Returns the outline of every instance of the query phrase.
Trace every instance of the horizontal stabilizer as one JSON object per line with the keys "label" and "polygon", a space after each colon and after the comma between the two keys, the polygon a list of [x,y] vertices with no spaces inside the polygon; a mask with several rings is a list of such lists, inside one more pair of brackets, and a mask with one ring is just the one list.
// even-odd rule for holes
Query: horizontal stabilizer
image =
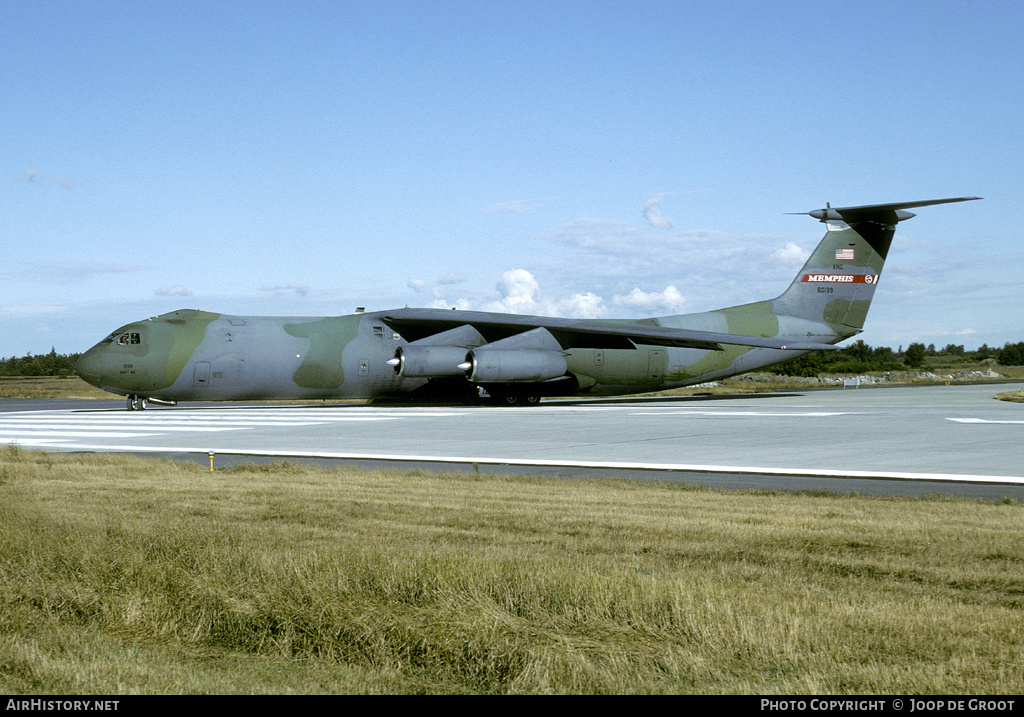
{"label": "horizontal stabilizer", "polygon": [[801,213],[818,219],[822,222],[843,222],[863,237],[882,258],[886,257],[897,224],[917,215],[906,209],[942,204],[975,200],[981,197],[965,197],[846,207],[832,207],[826,203],[826,208]]}
{"label": "horizontal stabilizer", "polygon": [[805,213],[793,213],[811,216],[822,221],[845,221],[851,224],[864,221],[872,221],[890,224],[894,224],[913,217],[915,214],[905,211],[907,209],[949,203],[977,200],[981,197],[965,197],[871,205],[865,205],[849,207],[832,207],[827,204],[826,208],[813,210]]}

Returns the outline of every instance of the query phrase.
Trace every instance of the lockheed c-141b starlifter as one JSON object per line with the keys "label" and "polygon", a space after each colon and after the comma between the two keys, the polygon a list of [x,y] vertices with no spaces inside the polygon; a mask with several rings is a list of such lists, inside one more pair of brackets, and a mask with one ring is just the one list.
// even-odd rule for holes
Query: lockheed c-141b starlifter
{"label": "lockheed c-141b starlifter", "polygon": [[707,312],[628,320],[583,320],[456,310],[406,308],[328,317],[277,317],[237,316],[186,309],[123,325],[81,356],[75,368],[88,383],[127,398],[128,409],[143,408],[151,402],[408,397],[463,401],[485,394],[505,404],[535,403],[541,396],[618,395],[683,387],[763,368],[811,351],[828,350],[862,330],[897,224],[915,215],[907,209],[977,199],[963,197],[913,202],[821,209],[806,213],[828,225],[826,234],[788,288],[776,298]]}

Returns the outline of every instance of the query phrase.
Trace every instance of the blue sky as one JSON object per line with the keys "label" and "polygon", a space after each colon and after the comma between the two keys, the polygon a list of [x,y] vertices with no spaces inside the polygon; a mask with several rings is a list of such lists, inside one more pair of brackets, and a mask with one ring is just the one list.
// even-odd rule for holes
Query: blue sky
{"label": "blue sky", "polygon": [[1024,340],[1024,251],[1017,226],[1024,207],[1024,49],[1024,3],[1016,2],[556,2],[309,2],[59,2],[7,0],[0,5],[0,356],[82,351],[124,323],[180,308],[254,315],[331,315],[404,306],[442,306],[588,317],[636,317],[700,311],[777,296],[785,289],[825,229],[812,218],[786,215],[823,207],[976,195],[985,201],[923,208],[899,229],[862,337],[872,345],[963,344],[970,348]]}

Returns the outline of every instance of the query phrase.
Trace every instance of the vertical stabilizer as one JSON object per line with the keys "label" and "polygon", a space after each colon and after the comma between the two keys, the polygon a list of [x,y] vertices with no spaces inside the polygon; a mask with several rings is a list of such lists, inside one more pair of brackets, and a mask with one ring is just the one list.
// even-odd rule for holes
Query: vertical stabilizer
{"label": "vertical stabilizer", "polygon": [[827,323],[840,340],[854,335],[862,329],[898,222],[916,216],[905,209],[937,204],[973,200],[978,196],[903,203],[820,209],[806,213],[826,224],[827,232],[789,288],[773,302],[773,313]]}

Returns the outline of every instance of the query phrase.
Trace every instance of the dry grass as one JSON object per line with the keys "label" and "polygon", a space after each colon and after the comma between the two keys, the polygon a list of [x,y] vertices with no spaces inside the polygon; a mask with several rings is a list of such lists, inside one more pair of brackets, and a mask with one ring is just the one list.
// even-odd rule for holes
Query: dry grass
{"label": "dry grass", "polygon": [[0,398],[36,399],[45,398],[76,399],[107,399],[118,398],[113,394],[103,391],[90,385],[77,376],[64,378],[58,377],[5,377],[0,377]]}
{"label": "dry grass", "polygon": [[0,691],[37,693],[230,692],[914,693],[1020,693],[1024,687],[1024,508],[1018,504],[791,494],[714,492],[669,484],[338,470],[286,463],[209,472],[200,466],[109,455],[46,454],[10,448],[0,452]]}

